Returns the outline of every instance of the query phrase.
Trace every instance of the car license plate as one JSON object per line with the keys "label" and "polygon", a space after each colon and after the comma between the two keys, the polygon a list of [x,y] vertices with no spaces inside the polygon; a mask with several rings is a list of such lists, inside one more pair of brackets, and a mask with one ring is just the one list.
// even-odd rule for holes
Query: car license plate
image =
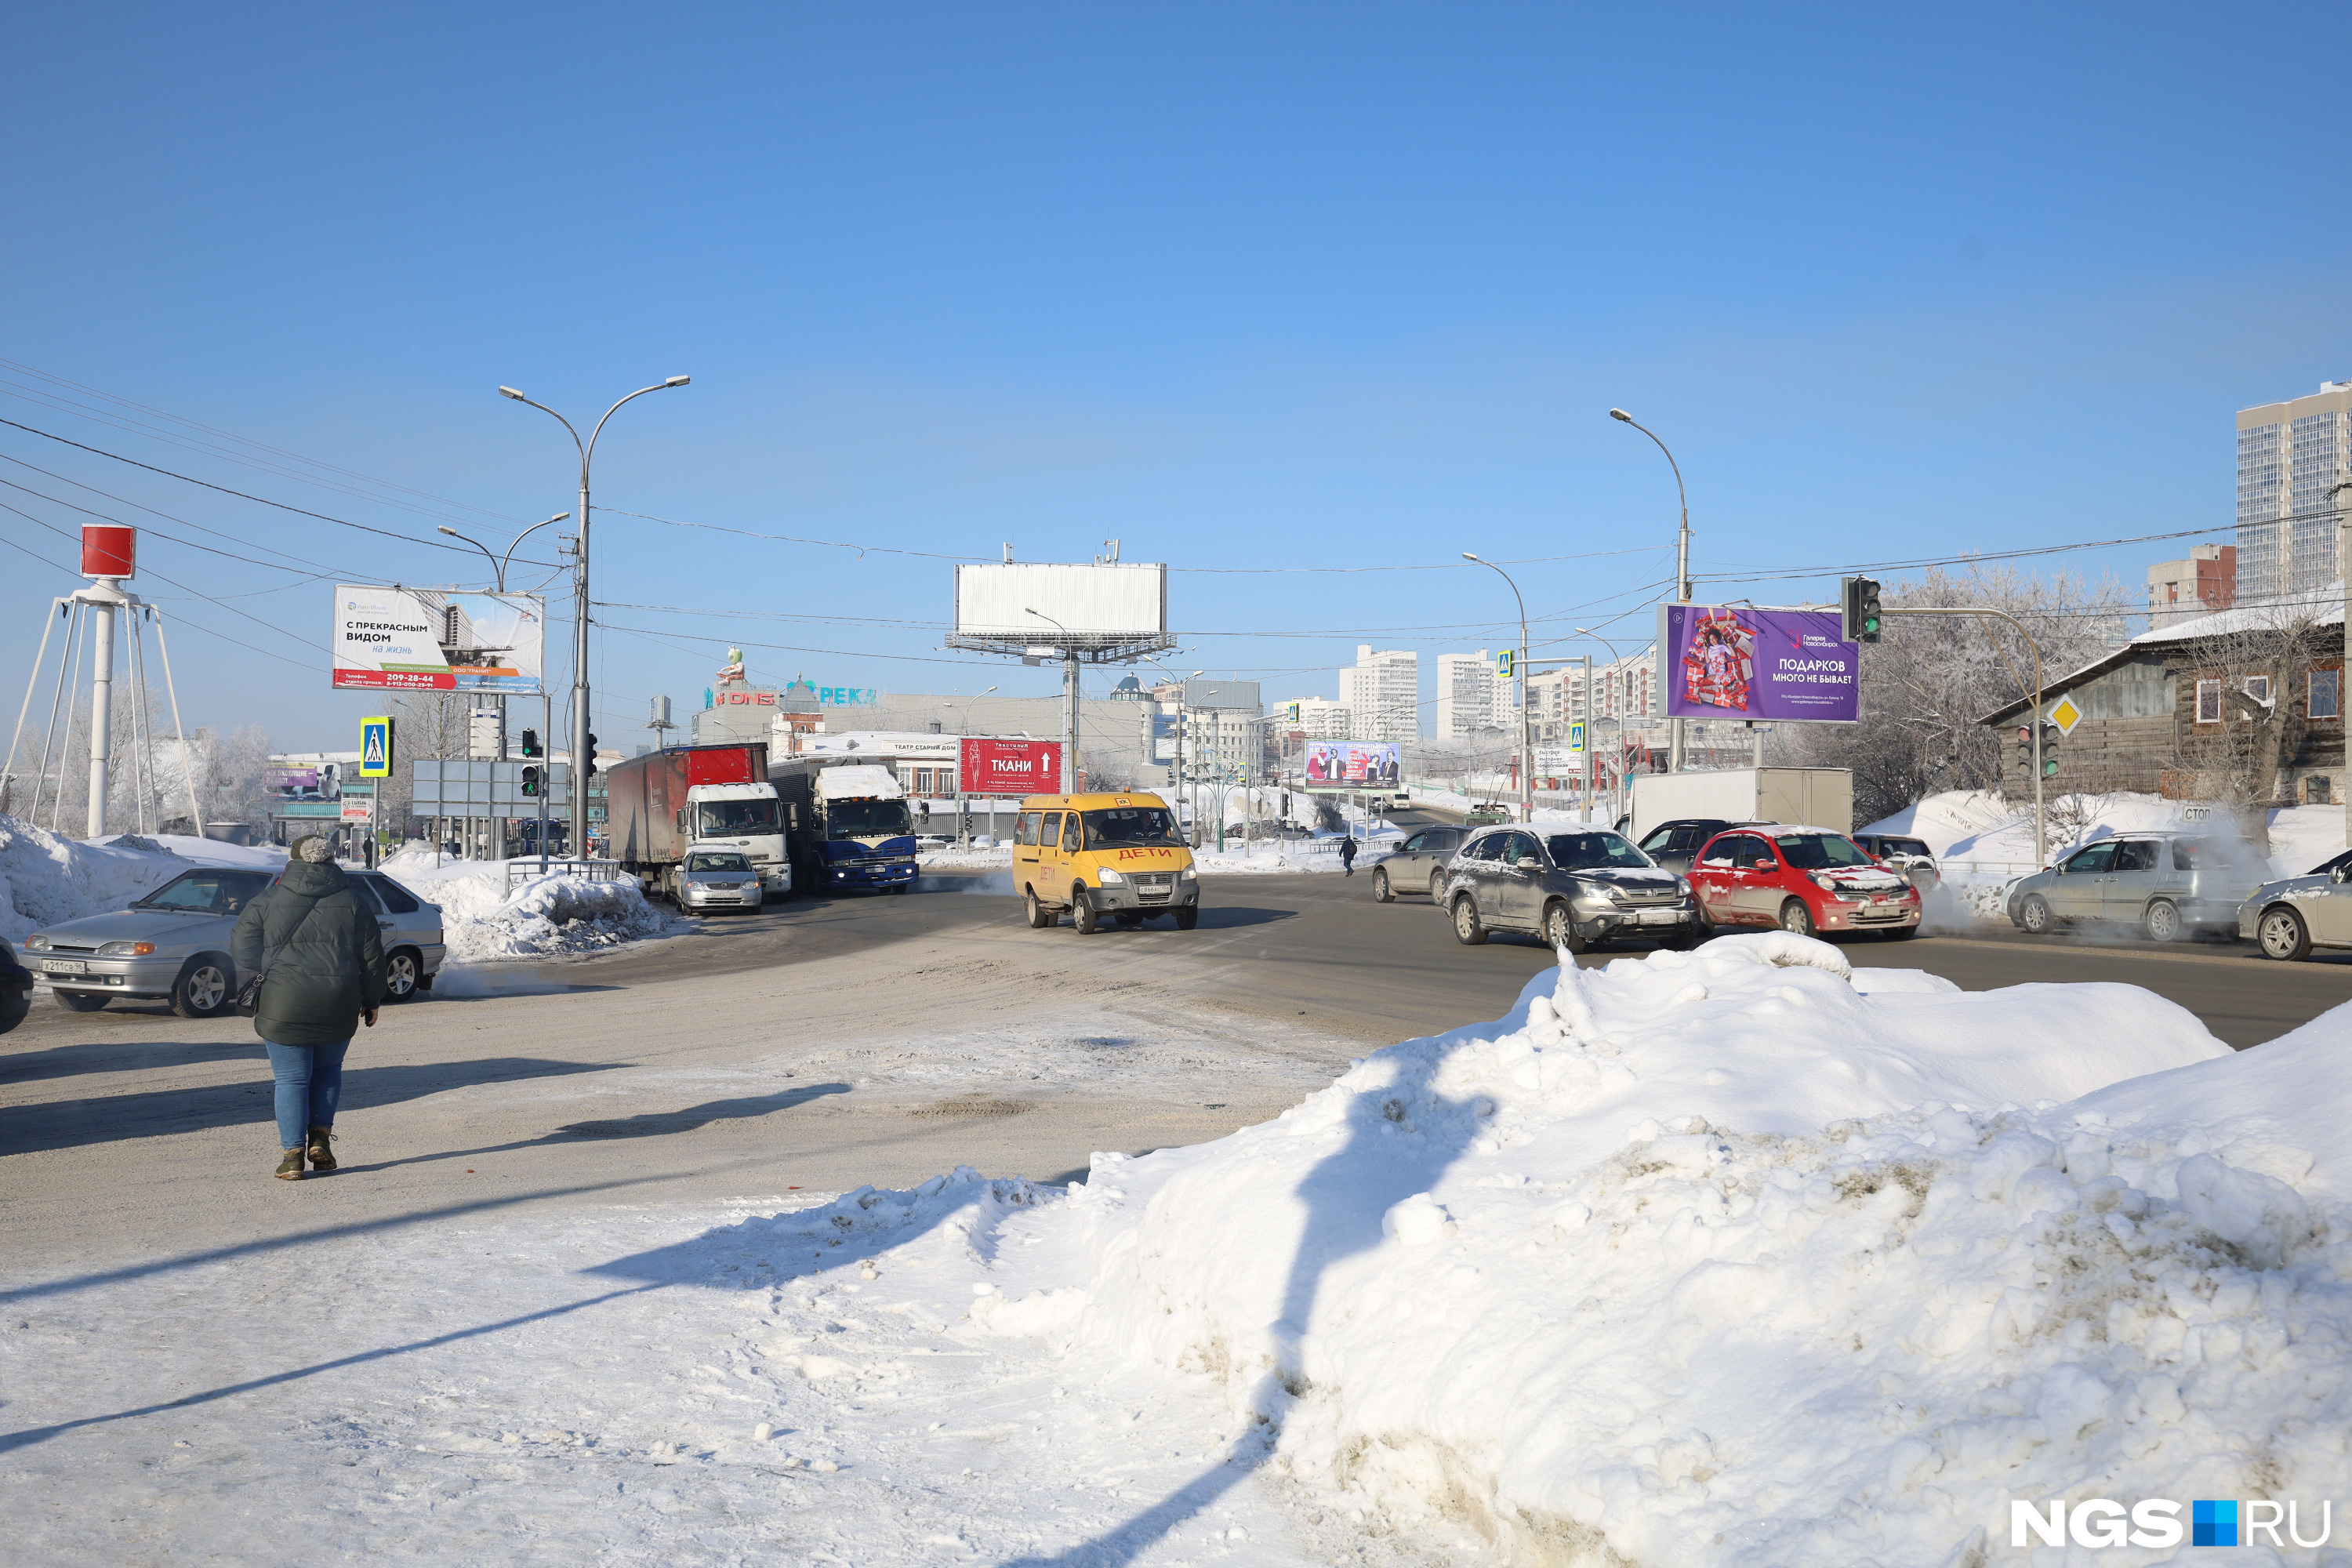
{"label": "car license plate", "polygon": [[1680,911],[1671,909],[1640,910],[1639,922],[1644,924],[1672,924],[1677,922]]}
{"label": "car license plate", "polygon": [[81,961],[51,960],[43,962],[44,973],[54,974],[83,974],[87,973],[87,964]]}

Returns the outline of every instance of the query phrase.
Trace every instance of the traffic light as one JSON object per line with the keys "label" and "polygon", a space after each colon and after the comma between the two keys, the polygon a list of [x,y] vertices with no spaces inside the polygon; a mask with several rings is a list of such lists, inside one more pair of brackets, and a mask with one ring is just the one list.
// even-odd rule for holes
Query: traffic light
{"label": "traffic light", "polygon": [[1875,580],[1857,576],[1844,580],[1843,605],[1843,633],[1845,640],[1860,643],[1874,643],[1879,640],[1883,616],[1880,585]]}
{"label": "traffic light", "polygon": [[521,733],[520,751],[521,755],[527,758],[541,757],[543,753],[536,730],[525,729]]}
{"label": "traffic light", "polygon": [[538,766],[526,765],[521,770],[520,775],[521,781],[520,792],[523,795],[535,797],[541,794],[541,771]]}
{"label": "traffic light", "polygon": [[583,779],[593,777],[598,771],[595,761],[595,754],[598,742],[595,735],[592,732],[586,736],[586,754],[583,765]]}
{"label": "traffic light", "polygon": [[1515,655],[1513,650],[1503,650],[1496,655],[1496,675],[1499,679],[1508,679],[1513,678],[1514,672]]}
{"label": "traffic light", "polygon": [[2055,723],[2044,722],[2042,729],[2042,776],[2045,779],[2056,778],[2059,771],[2059,744],[2063,733]]}
{"label": "traffic light", "polygon": [[2021,724],[2016,731],[2016,761],[2019,771],[2030,779],[2032,774],[2032,727]]}

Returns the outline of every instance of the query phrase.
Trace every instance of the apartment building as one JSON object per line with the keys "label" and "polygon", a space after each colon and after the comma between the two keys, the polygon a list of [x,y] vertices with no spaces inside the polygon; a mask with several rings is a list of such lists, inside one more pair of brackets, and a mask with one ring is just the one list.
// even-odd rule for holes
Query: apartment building
{"label": "apartment building", "polygon": [[2352,478],[2352,381],[2329,381],[2313,395],[2240,411],[2236,416],[2237,462],[2236,599],[2249,604],[2313,596],[2337,578],[2336,486]]}
{"label": "apartment building", "polygon": [[1435,736],[1443,739],[1513,727],[1516,721],[1516,683],[1497,678],[1493,658],[1487,649],[1466,654],[1441,654],[1436,657]]}
{"label": "apartment building", "polygon": [[2152,629],[2233,606],[2236,596],[2236,547],[2202,543],[2192,548],[2186,559],[2155,564],[2147,570],[2147,608]]}
{"label": "apartment building", "polygon": [[1352,710],[1342,702],[1313,697],[1305,697],[1276,705],[1276,710],[1288,716],[1287,729],[1311,740],[1351,740]]}
{"label": "apartment building", "polygon": [[1356,665],[1339,671],[1339,703],[1349,710],[1356,733],[1347,738],[1355,740],[1412,742],[1420,736],[1418,654],[1411,650],[1375,650],[1369,645],[1360,645]]}

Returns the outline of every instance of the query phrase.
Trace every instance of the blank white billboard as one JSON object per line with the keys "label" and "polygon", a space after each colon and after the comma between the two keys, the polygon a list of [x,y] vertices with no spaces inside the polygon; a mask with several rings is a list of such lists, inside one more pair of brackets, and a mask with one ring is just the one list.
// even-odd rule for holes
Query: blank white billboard
{"label": "blank white billboard", "polygon": [[955,636],[1063,647],[1066,638],[1088,647],[1160,638],[1166,632],[1166,566],[1159,563],[1063,564],[1059,563],[980,563],[957,566]]}

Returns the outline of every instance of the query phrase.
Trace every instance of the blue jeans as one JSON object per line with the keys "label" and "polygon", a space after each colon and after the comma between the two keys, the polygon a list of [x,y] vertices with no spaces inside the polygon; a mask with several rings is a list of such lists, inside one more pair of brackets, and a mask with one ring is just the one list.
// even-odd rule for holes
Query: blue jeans
{"label": "blue jeans", "polygon": [[264,1041],[276,1082],[275,1110],[281,1148],[291,1149],[304,1145],[309,1127],[331,1127],[341,1094],[343,1058],[351,1042],[346,1041],[313,1046],[288,1046]]}

